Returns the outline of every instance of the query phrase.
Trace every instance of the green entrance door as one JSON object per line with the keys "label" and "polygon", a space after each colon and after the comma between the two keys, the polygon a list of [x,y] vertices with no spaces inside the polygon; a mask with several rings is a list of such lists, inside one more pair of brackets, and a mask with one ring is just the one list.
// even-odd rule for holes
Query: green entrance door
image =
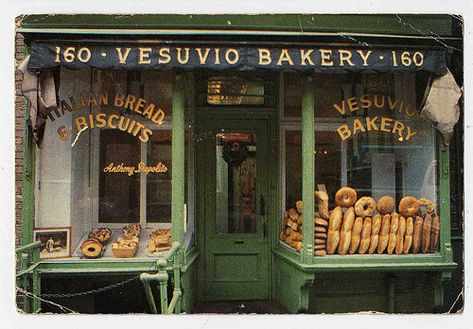
{"label": "green entrance door", "polygon": [[227,118],[223,120],[212,116],[199,120],[200,139],[197,157],[201,172],[197,173],[201,180],[200,187],[204,195],[200,198],[203,202],[200,218],[204,231],[205,241],[203,269],[204,300],[236,300],[269,299],[270,283],[270,264],[268,236],[268,170],[269,152],[268,145],[269,121],[264,119],[239,120]]}

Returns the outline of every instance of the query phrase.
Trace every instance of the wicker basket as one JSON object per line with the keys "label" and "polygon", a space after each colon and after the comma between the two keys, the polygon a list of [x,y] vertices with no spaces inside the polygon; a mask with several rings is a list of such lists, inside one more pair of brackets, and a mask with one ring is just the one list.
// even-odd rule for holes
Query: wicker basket
{"label": "wicker basket", "polygon": [[130,258],[134,257],[138,249],[138,245],[134,248],[112,248],[113,255],[117,258]]}

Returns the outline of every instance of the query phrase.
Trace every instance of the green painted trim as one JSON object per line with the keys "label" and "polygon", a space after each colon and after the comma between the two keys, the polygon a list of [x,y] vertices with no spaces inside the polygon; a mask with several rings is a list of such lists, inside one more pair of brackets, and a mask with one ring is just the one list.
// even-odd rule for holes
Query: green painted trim
{"label": "green painted trim", "polygon": [[31,131],[29,128],[30,125],[29,112],[30,105],[28,101],[24,110],[24,127],[23,152],[24,166],[23,164],[22,187],[22,202],[21,225],[21,244],[26,245],[33,242],[34,214],[34,207],[35,203],[34,200],[35,178],[35,146],[33,140]]}
{"label": "green painted trim", "polygon": [[382,14],[270,14],[250,15],[187,15],[165,14],[117,15],[78,14],[74,15],[44,15],[25,15],[20,24],[23,33],[27,29],[34,30],[50,29],[50,33],[62,29],[82,29],[88,31],[92,31],[96,29],[113,31],[115,35],[117,29],[140,31],[141,30],[183,30],[198,31],[202,34],[216,32],[235,31],[239,34],[243,34],[253,31],[255,35],[264,32],[292,32],[302,35],[314,32],[365,33],[377,33],[385,35],[398,34],[408,36],[416,36],[429,39],[431,35],[444,37],[459,36],[456,26],[460,23],[450,15],[439,15],[411,14],[404,15]]}
{"label": "green painted trim", "polygon": [[315,126],[315,118],[314,109],[315,105],[314,94],[314,85],[312,76],[307,76],[305,82],[304,89],[304,93],[302,97],[302,175],[302,199],[303,203],[302,220],[302,242],[301,259],[302,263],[310,264],[314,262],[314,188],[315,164],[314,159],[315,140],[314,136]]}
{"label": "green painted trim", "polygon": [[450,162],[449,147],[442,143],[443,139],[438,133],[438,147],[439,179],[439,192],[438,213],[441,219],[440,236],[440,252],[443,256],[445,262],[451,262],[453,259],[453,255],[451,243],[451,224],[450,211],[451,207],[450,202]]}
{"label": "green painted trim", "polygon": [[172,205],[172,224],[173,240],[178,242],[184,246],[184,215],[185,193],[185,114],[185,99],[183,87],[183,80],[181,74],[176,72],[173,85],[172,108],[172,189],[171,195]]}

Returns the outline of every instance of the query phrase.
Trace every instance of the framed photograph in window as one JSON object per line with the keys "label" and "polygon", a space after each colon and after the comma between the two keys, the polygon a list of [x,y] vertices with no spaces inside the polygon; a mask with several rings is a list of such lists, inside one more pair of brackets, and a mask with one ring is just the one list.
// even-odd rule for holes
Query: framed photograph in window
{"label": "framed photograph in window", "polygon": [[50,228],[34,228],[34,241],[41,241],[40,252],[40,259],[65,258],[71,256],[71,227],[52,227]]}

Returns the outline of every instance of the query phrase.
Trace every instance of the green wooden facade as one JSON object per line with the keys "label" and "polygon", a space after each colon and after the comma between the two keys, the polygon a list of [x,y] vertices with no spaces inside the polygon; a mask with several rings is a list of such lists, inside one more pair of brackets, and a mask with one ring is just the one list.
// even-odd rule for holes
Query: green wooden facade
{"label": "green wooden facade", "polygon": [[[279,105],[254,111],[236,110],[211,110],[196,107],[196,129],[217,131],[219,125],[231,131],[231,125],[257,133],[260,137],[265,159],[276,159],[264,162],[263,183],[259,188],[268,206],[257,230],[257,239],[234,236],[218,241],[209,238],[214,216],[205,205],[212,204],[212,184],[207,184],[206,178],[212,171],[212,162],[205,158],[212,150],[209,145],[197,146],[196,160],[196,243],[189,251],[177,246],[171,265],[161,265],[171,273],[179,272],[172,278],[177,298],[169,303],[161,293],[161,309],[190,312],[197,302],[209,300],[240,299],[276,299],[291,312],[330,313],[374,310],[384,312],[434,312],[442,309],[444,302],[444,286],[450,282],[453,271],[459,267],[453,260],[450,224],[450,186],[451,182],[449,149],[442,144],[438,144],[440,215],[442,219],[440,253],[420,255],[372,255],[313,257],[314,203],[314,126],[314,78],[308,74],[305,79],[302,106],[302,175],[303,225],[302,252],[298,254],[279,243],[281,189],[278,180],[280,170],[279,155]],[[399,46],[411,42],[427,47],[439,47],[435,40],[418,31],[426,31],[439,36],[453,47],[462,47],[457,21],[448,15],[177,15],[133,15],[116,17],[99,15],[29,15],[24,17],[18,31],[26,36],[27,42],[37,39],[85,36],[100,40],[122,35],[139,40],[161,36],[168,39],[189,40],[216,38],[237,43],[244,40],[271,42],[276,37],[285,42],[297,41],[326,42],[332,38],[339,44],[352,44],[346,35],[377,44]],[[73,278],[87,290],[92,275],[114,282],[119,278],[147,273],[160,262],[152,259],[130,259],[78,260],[48,260],[34,264],[33,292],[41,294],[41,282],[53,284],[47,280]],[[184,246],[185,160],[185,101],[183,78],[184,73],[175,72],[172,101],[172,227],[174,241]],[[265,245],[257,259],[264,260],[261,270],[267,274],[262,281],[254,282],[245,287],[230,283],[214,285],[210,278],[212,256],[217,248],[239,241],[249,247],[253,243]],[[22,246],[33,241],[34,203],[34,145],[29,131],[25,130],[25,155],[22,230]],[[237,276],[249,271],[248,257],[229,265]],[[40,305],[36,301],[32,311],[40,311]],[[151,288],[146,288],[148,298],[153,294]],[[83,312],[95,312],[84,307]],[[279,86],[275,86],[276,93],[280,93]],[[215,287],[209,294],[209,286]],[[417,31],[409,26],[417,26]],[[25,108],[25,121],[28,112]]]}

